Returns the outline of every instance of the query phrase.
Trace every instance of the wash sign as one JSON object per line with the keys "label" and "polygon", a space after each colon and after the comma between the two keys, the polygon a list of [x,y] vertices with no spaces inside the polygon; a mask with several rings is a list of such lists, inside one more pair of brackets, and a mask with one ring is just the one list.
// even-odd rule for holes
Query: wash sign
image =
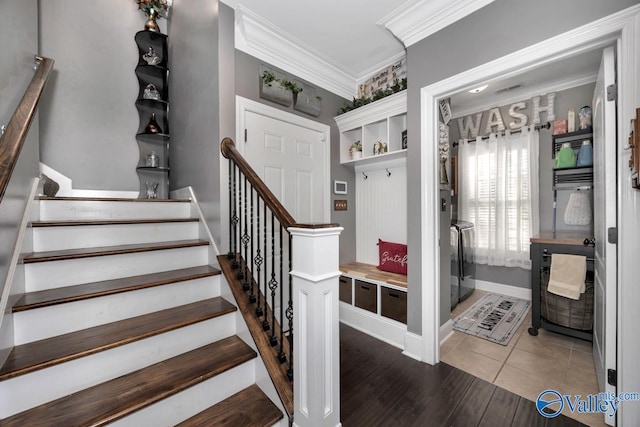
{"label": "wash sign", "polygon": [[507,127],[511,130],[517,130],[529,124],[529,105],[531,106],[531,124],[541,124],[541,113],[545,113],[546,117],[545,122],[553,122],[555,119],[555,93],[548,93],[544,101],[540,95],[533,98],[528,102],[524,101],[518,102],[511,105],[508,110],[508,114],[504,114],[499,107],[493,108],[486,112],[480,112],[475,115],[466,116],[457,119],[460,136],[461,139],[479,137],[481,130],[483,135],[487,135],[493,132],[498,132],[505,131]]}

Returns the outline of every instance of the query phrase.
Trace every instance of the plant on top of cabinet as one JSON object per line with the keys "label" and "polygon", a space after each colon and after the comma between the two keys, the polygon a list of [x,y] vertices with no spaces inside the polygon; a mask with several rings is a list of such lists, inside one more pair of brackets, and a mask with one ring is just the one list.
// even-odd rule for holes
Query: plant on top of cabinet
{"label": "plant on top of cabinet", "polygon": [[161,33],[157,21],[158,18],[168,18],[169,10],[172,4],[173,0],[136,0],[139,9],[143,11],[147,15],[148,19],[145,25],[145,30]]}

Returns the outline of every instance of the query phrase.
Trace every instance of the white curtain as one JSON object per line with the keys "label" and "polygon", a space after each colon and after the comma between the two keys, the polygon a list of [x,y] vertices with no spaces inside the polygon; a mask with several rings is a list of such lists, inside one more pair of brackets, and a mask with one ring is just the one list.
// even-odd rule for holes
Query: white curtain
{"label": "white curtain", "polygon": [[476,235],[474,258],[475,263],[531,269],[529,254],[530,237],[539,232],[539,182],[538,178],[539,136],[538,131],[526,127],[519,133],[500,135],[493,134],[487,139],[478,138],[474,141],[461,141],[459,148],[459,219],[475,223]]}

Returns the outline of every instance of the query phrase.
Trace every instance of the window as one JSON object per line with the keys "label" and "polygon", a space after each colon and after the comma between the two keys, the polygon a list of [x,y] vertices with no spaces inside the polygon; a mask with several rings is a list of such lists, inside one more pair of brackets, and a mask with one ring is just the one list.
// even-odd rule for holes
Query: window
{"label": "window", "polygon": [[459,150],[459,172],[460,176],[459,209],[459,218],[475,224],[475,240],[474,261],[478,263],[498,266],[519,267],[530,269],[529,251],[530,237],[538,232],[539,227],[538,220],[538,132],[525,129],[521,133],[502,135],[493,134],[487,139],[461,143]]}

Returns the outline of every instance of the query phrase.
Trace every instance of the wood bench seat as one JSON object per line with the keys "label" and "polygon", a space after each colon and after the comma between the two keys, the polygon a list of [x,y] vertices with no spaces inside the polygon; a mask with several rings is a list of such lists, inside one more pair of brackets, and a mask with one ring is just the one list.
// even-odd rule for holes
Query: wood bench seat
{"label": "wood bench seat", "polygon": [[382,271],[378,269],[375,265],[368,264],[366,263],[354,262],[351,263],[340,265],[340,271],[345,275],[367,281],[370,281],[376,283],[388,284],[406,289],[407,287],[407,276],[400,274]]}

